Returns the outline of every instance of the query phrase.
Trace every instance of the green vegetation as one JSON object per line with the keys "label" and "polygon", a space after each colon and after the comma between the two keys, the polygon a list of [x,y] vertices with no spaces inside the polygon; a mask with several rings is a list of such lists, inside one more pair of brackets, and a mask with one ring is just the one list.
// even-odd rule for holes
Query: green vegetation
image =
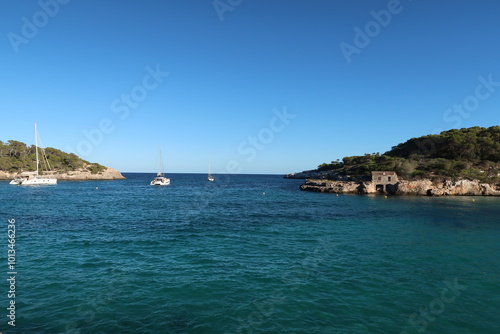
{"label": "green vegetation", "polygon": [[[7,172],[11,172],[32,171],[36,170],[36,153],[34,145],[28,146],[20,141],[10,140],[6,143],[0,141],[0,170]],[[107,168],[97,163],[91,163],[80,158],[76,155],[72,153],[66,153],[54,148],[46,148],[45,152],[52,171],[57,172],[61,172],[74,171],[82,168],[86,168],[93,174],[99,174]],[[41,153],[41,149],[39,149],[40,159],[40,163],[44,170],[46,169]]]}
{"label": "green vegetation", "polygon": [[500,126],[494,126],[489,128],[475,127],[445,131],[437,135],[429,135],[411,139],[394,147],[389,151],[383,154],[376,153],[359,156],[344,157],[341,161],[333,161],[329,164],[324,163],[317,167],[319,171],[330,171],[339,176],[348,176],[354,178],[363,178],[369,177],[371,171],[378,170],[385,170],[396,171],[399,176],[404,179],[441,178],[456,180],[462,178],[479,180],[483,182],[493,183],[500,182]]}

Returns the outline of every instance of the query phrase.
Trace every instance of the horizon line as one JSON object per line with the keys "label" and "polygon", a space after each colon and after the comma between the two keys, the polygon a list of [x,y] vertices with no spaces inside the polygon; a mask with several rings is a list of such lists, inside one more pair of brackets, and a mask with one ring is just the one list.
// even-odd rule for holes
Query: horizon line
{"label": "horizon line", "polygon": [[[218,172],[220,173],[210,173],[213,175],[285,175],[289,173],[224,173]],[[165,172],[162,174],[194,174],[207,175],[207,173],[205,172],[177,172],[165,173]],[[139,174],[155,174],[158,172],[147,172],[141,171],[143,172],[133,171],[119,171],[120,173]]]}

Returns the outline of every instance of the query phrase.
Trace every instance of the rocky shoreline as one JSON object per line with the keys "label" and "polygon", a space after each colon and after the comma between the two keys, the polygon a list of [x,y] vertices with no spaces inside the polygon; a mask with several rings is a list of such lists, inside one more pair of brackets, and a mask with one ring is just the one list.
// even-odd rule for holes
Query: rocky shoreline
{"label": "rocky shoreline", "polygon": [[[486,183],[482,183],[476,180],[472,181],[463,179],[464,180],[453,181],[445,180],[439,181],[423,180],[413,181],[401,180],[393,185],[386,194],[405,195],[434,196],[458,196],[462,195],[475,196],[500,196],[500,184],[493,185]],[[370,181],[359,182],[357,181],[337,181],[321,179],[307,179],[305,183],[300,186],[301,190],[307,191],[331,193],[371,194],[380,194],[381,192],[377,191],[374,183]]]}
{"label": "rocky shoreline", "polygon": [[[126,179],[118,170],[111,168],[107,167],[107,169],[100,173],[93,174],[86,169],[81,169],[74,171],[65,172],[63,173],[55,172],[51,174],[59,180],[72,180],[76,181],[91,180],[115,180]],[[0,171],[0,180],[11,180],[15,178],[19,174],[15,173],[11,173]]]}

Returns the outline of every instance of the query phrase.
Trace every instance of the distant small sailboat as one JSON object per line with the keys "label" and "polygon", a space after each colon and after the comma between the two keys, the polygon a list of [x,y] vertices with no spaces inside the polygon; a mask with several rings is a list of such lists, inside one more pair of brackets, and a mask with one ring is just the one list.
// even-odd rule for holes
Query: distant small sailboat
{"label": "distant small sailboat", "polygon": [[158,172],[156,176],[150,183],[150,185],[163,186],[169,185],[170,183],[170,179],[165,177],[163,173],[163,164],[162,153],[160,149],[160,172]]}
{"label": "distant small sailboat", "polygon": [[[53,185],[57,184],[57,178],[51,177],[47,177],[39,175],[39,156],[38,149],[39,151],[38,142],[38,137],[37,126],[35,122],[34,126],[35,138],[35,144],[36,166],[36,171],[32,172],[21,172],[20,176],[9,182],[9,184],[14,185]],[[42,157],[48,171],[50,171],[50,165],[43,149],[44,148],[40,148],[42,153]]]}
{"label": "distant small sailboat", "polygon": [[210,169],[210,162],[209,160],[208,169],[208,178],[207,176],[208,181],[213,182],[214,180],[214,178],[211,174]]}

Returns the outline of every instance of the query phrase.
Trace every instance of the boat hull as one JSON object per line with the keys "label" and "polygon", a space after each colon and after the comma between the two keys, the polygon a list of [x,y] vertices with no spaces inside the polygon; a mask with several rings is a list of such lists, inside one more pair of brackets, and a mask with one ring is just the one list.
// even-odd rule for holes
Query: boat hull
{"label": "boat hull", "polygon": [[9,184],[14,185],[53,185],[57,184],[57,179],[53,178],[35,177],[36,178],[26,179],[16,179],[12,180]]}
{"label": "boat hull", "polygon": [[156,177],[152,182],[151,180],[150,185],[161,186],[165,186],[170,184],[170,180],[169,178],[161,177]]}
{"label": "boat hull", "polygon": [[53,185],[57,184],[57,179],[53,178],[36,178],[32,179],[26,180],[21,183],[21,185]]}
{"label": "boat hull", "polygon": [[17,179],[13,180],[8,184],[12,184],[22,186],[33,186],[46,185],[57,184],[57,179],[48,178],[44,177],[36,177],[32,179]]}

